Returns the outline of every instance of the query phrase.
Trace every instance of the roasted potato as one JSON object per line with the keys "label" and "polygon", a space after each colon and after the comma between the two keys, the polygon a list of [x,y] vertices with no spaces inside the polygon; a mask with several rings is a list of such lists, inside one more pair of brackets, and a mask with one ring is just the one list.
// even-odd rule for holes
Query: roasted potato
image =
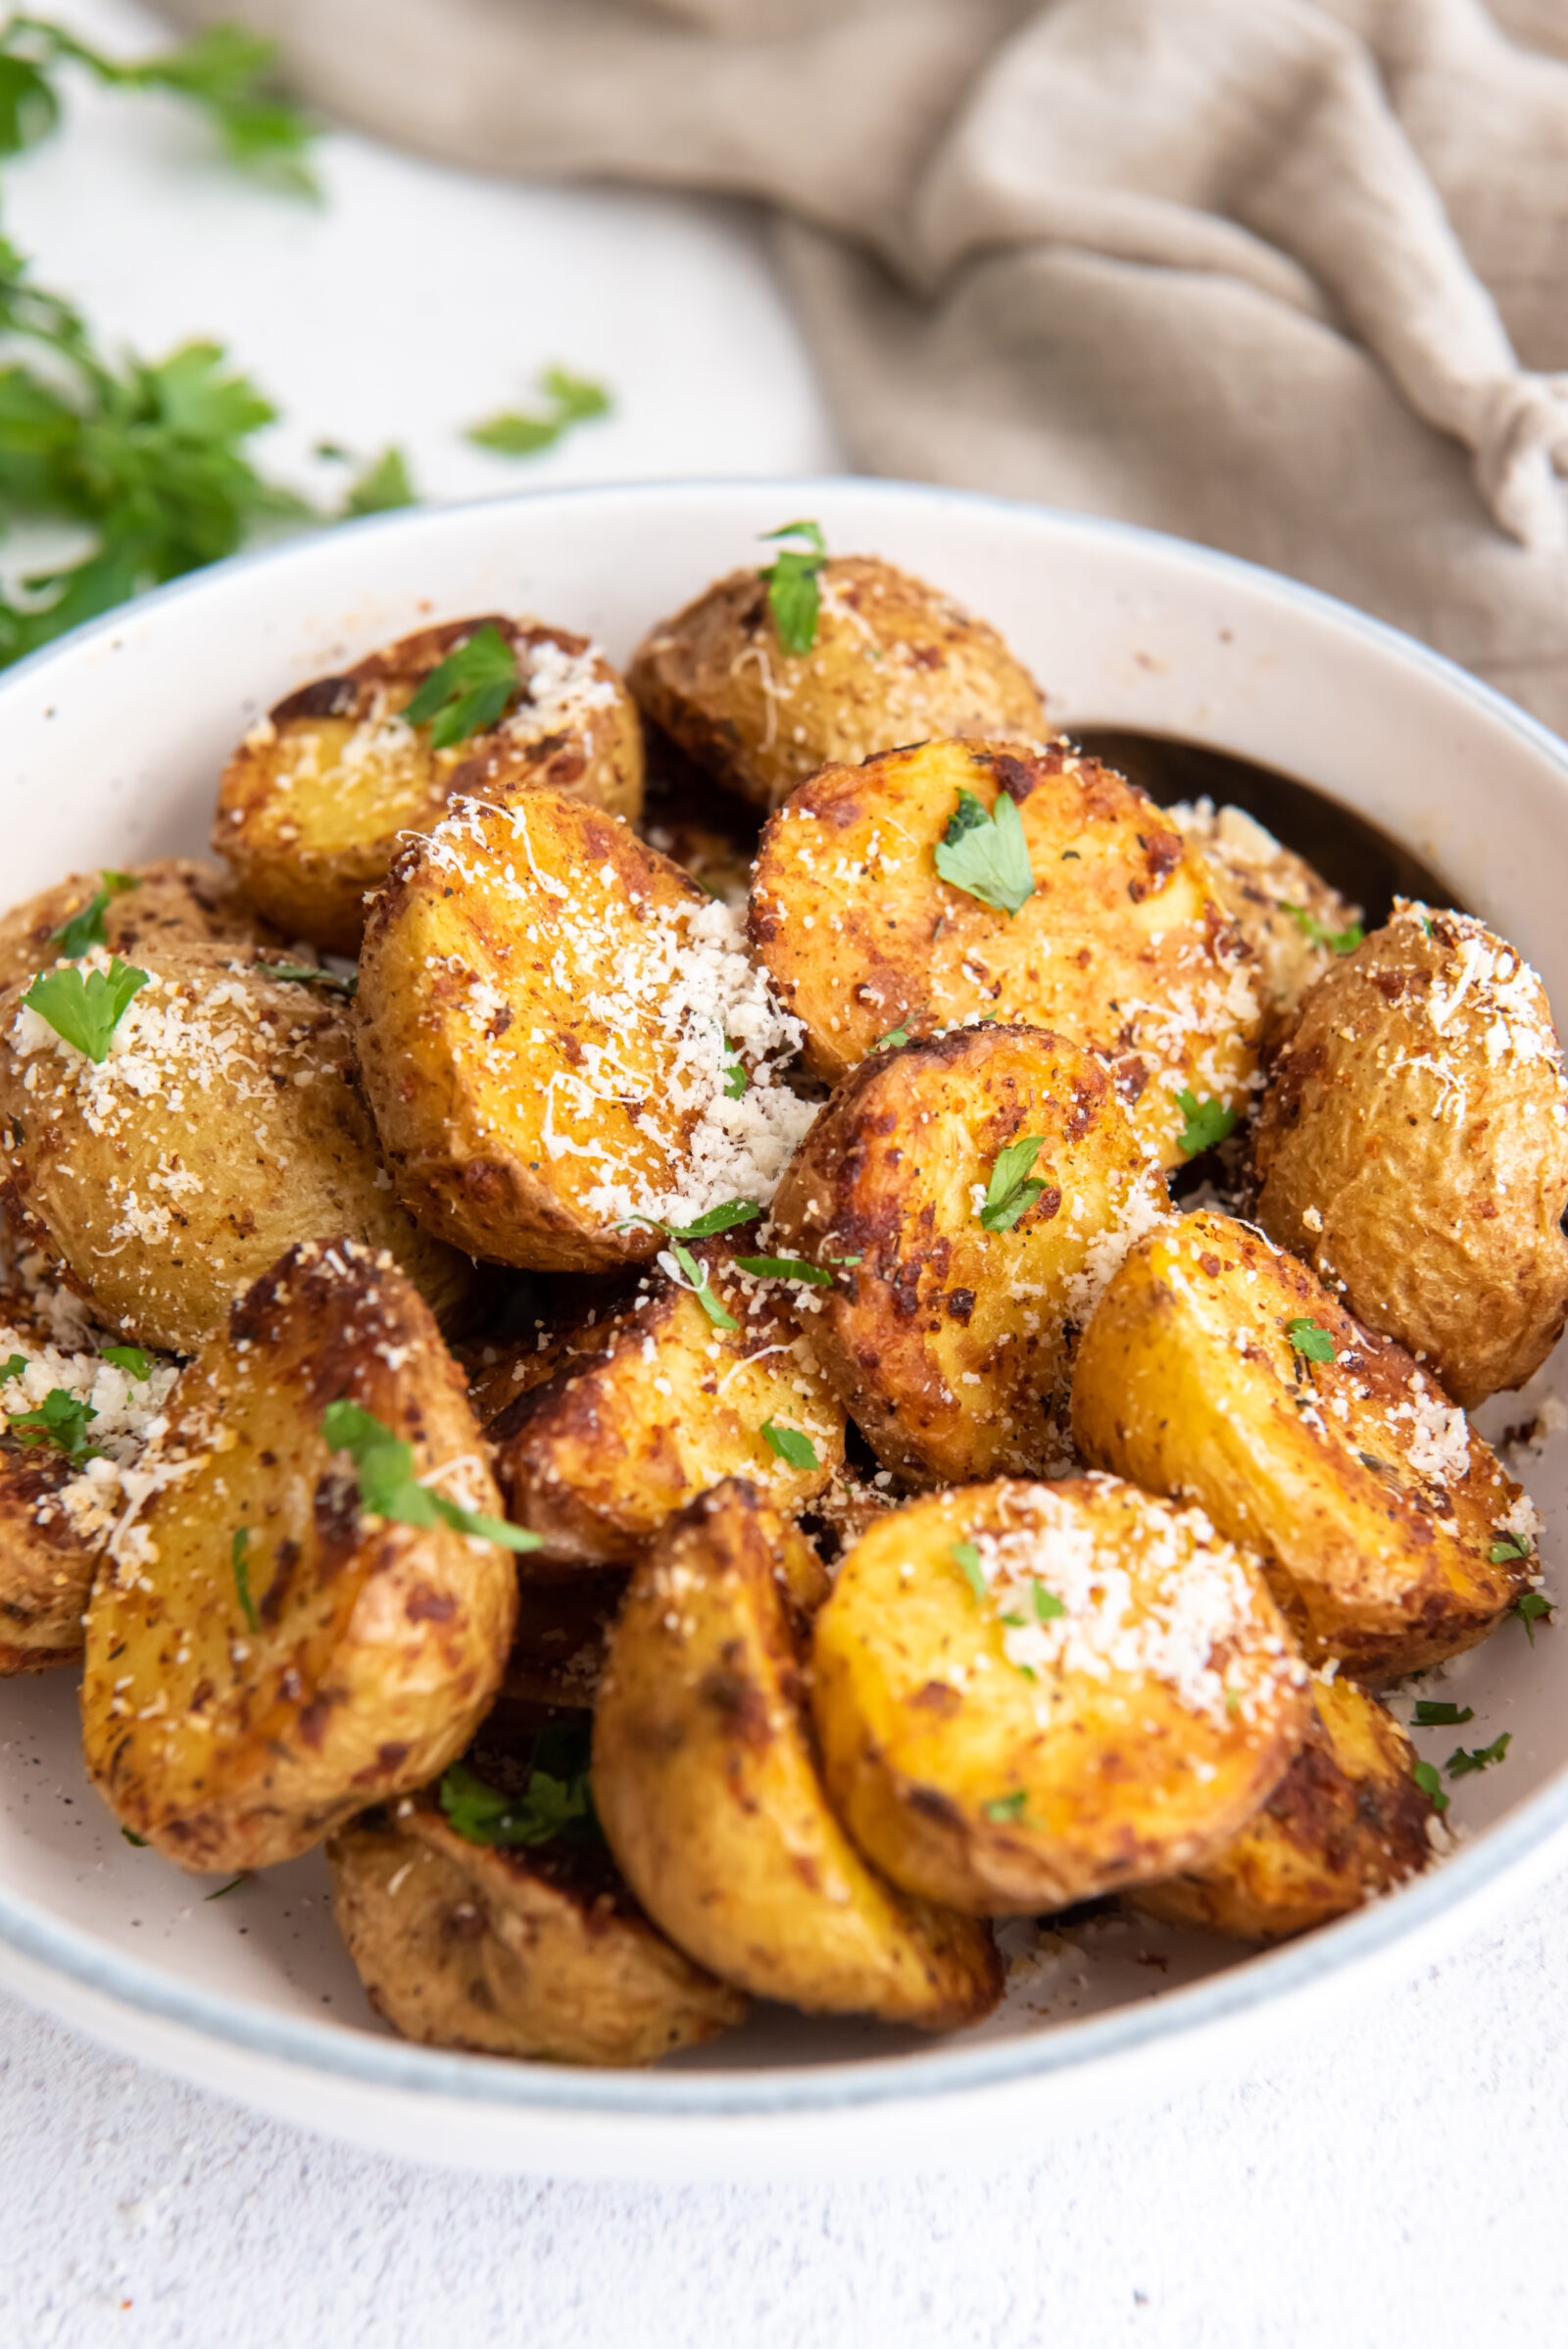
{"label": "roasted potato", "polygon": [[0,988],[26,981],[53,963],[62,951],[61,933],[75,917],[90,915],[95,900],[103,899],[93,930],[101,926],[108,952],[132,962],[170,943],[196,941],[279,947],[282,943],[241,899],[230,877],[219,868],[188,859],[169,858],[121,870],[75,875],[17,906],[0,918]]}
{"label": "roasted potato", "polygon": [[733,572],[649,635],[635,657],[627,678],[644,712],[715,781],[762,807],[776,807],[806,776],[828,761],[853,763],[898,745],[938,736],[976,735],[1034,741],[1050,732],[1039,688],[993,629],[935,589],[876,559],[849,557],[829,561],[819,574],[820,605],[811,648],[802,655],[785,651],[760,569]]}
{"label": "roasted potato", "polygon": [[685,1225],[732,1199],[767,1199],[811,1113],[776,1077],[799,1039],[746,954],[740,919],[610,815],[542,790],[501,808],[468,804],[401,854],[367,928],[356,1009],[365,1081],[401,1198],[431,1231],[492,1260],[546,1269],[592,1270],[647,1259],[662,1246],[658,1224]]}
{"label": "roasted potato", "polygon": [[[372,654],[344,672],[316,680],[281,700],[231,755],[220,784],[212,844],[228,860],[247,899],[281,929],[342,954],[355,954],[363,933],[367,894],[383,884],[401,833],[429,831],[455,798],[503,803],[541,784],[634,819],[642,805],[643,752],[638,715],[622,683],[599,652],[580,636],[534,621],[485,615],[423,629]],[[431,721],[411,725],[401,713],[432,671],[487,627],[495,631],[514,660],[519,683],[498,718],[444,748],[434,748]]]}
{"label": "roasted potato", "polygon": [[1139,1242],[1113,1277],[1079,1346],[1073,1384],[1073,1427],[1084,1459],[1157,1492],[1197,1501],[1226,1536],[1259,1551],[1276,1595],[1314,1664],[1338,1657],[1357,1679],[1378,1681],[1427,1667],[1476,1644],[1536,1579],[1534,1510],[1464,1417],[1397,1346],[1359,1325],[1305,1268],[1240,1221],[1200,1210]]}
{"label": "roasted potato", "polygon": [[1288,1023],[1307,991],[1341,954],[1351,952],[1361,939],[1361,910],[1329,886],[1306,859],[1285,847],[1245,809],[1204,800],[1171,807],[1165,812],[1205,858],[1216,895],[1258,960],[1267,1043]]}
{"label": "roasted potato", "polygon": [[1361,1320],[1417,1355],[1454,1400],[1470,1409],[1497,1390],[1521,1386],[1544,1362],[1568,1319],[1568,1244],[1560,1225],[1568,1198],[1568,1086],[1542,982],[1513,949],[1474,918],[1407,904],[1311,991],[1265,1097],[1255,1144],[1259,1220],[1272,1237],[1313,1265]]}
{"label": "roasted potato", "polygon": [[1307,1727],[1307,1674],[1253,1557],[1220,1539],[1200,1511],[1171,1508],[1116,1479],[1085,1477],[1046,1485],[1004,1480],[913,1501],[877,1523],[846,1556],[812,1629],[811,1700],[826,1786],[859,1848],[906,1890],[980,1915],[1033,1914],[1202,1863],[1222,1848],[1282,1777]]}
{"label": "roasted potato", "polygon": [[[1144,794],[1097,762],[1058,746],[1039,753],[983,741],[946,741],[889,752],[858,766],[829,765],[801,787],[764,828],[751,904],[751,933],[782,1004],[805,1024],[804,1056],[812,1072],[835,1084],[887,1035],[920,1037],[991,1018],[1048,1028],[1105,1059],[1149,1148],[1170,1166],[1192,1153],[1181,1094],[1236,1111],[1249,1100],[1261,1022],[1253,958],[1225,913],[1201,857]],[[1006,799],[1017,809],[1033,889],[1011,916],[941,875],[934,855],[974,801],[988,817]]]}
{"label": "roasted potato", "polygon": [[[524,1810],[532,1773],[522,1767],[514,1784],[487,1772],[476,1788],[469,1777],[455,1800],[444,1786],[364,1815],[329,1842],[335,1917],[375,2010],[408,2039],[496,2055],[605,2065],[635,2065],[712,2038],[745,2020],[748,1999],[687,1958],[659,1933],[635,1902],[600,1838],[540,1835]],[[501,1843],[489,1811],[502,1793],[521,1797],[511,1827],[526,1839]],[[555,1772],[554,1756],[543,1751],[537,1767]]]}
{"label": "roasted potato", "polygon": [[[784,1514],[797,1514],[824,1491],[844,1459],[845,1413],[821,1373],[783,1282],[740,1273],[727,1241],[698,1242],[689,1252],[707,1295],[731,1326],[717,1323],[671,1256],[640,1284],[638,1292],[618,1312],[589,1317],[570,1337],[555,1376],[522,1394],[486,1428],[511,1518],[540,1536],[544,1546],[522,1562],[535,1575],[587,1565],[630,1565],[663,1521],[703,1490],[731,1476],[745,1476]],[[803,1438],[813,1458],[793,1463],[785,1456],[790,1433]]]}
{"label": "roasted potato", "polygon": [[501,1685],[516,1605],[516,1577],[508,1550],[440,1520],[422,1525],[375,1506],[397,1498],[399,1459],[382,1451],[368,1495],[349,1452],[329,1448],[322,1421],[335,1400],[354,1402],[411,1453],[403,1486],[497,1521],[502,1510],[461,1379],[421,1299],[390,1258],[349,1242],[300,1244],[247,1292],[182,1375],[168,1403],[167,1428],[142,1462],[147,1499],[133,1522],[116,1530],[88,1610],[82,1735],[89,1773],[120,1821],[188,1870],[252,1868],[293,1857],[366,1806],[425,1785],[466,1747]]}
{"label": "roasted potato", "polygon": [[[339,1003],[312,988],[269,977],[250,950],[205,942],[166,944],[142,955],[148,979],[120,1018],[99,1063],[63,1037],[12,988],[0,996],[0,1147],[7,1154],[0,1196],[8,1214],[55,1259],[103,1322],[143,1345],[187,1352],[221,1320],[231,1297],[302,1234],[338,1234],[388,1247],[443,1316],[461,1316],[475,1286],[472,1265],[419,1229],[399,1206],[380,1164],[372,1126],[357,1084],[350,1030]],[[109,957],[100,948],[74,967],[84,974],[103,969]]]}
{"label": "roasted potato", "polygon": [[1163,1921],[1255,1941],[1278,1941],[1333,1921],[1398,1885],[1429,1863],[1434,1805],[1413,1779],[1414,1750],[1390,1712],[1348,1679],[1317,1676],[1312,1684],[1313,1717],[1305,1742],[1266,1803],[1208,1865],[1128,1894],[1132,1905]]}
{"label": "roasted potato", "polygon": [[[1070,1340],[1129,1241],[1170,1212],[1166,1186],[1137,1138],[1106,1072],[1090,1052],[1037,1029],[988,1026],[871,1055],[844,1081],[816,1120],[774,1199],[771,1231],[786,1249],[799,1251],[834,1280],[810,1325],[812,1347],[840,1397],[885,1466],[919,1484],[964,1482],[1003,1471],[1041,1472],[1066,1463]],[[1029,1140],[1038,1150],[1009,1191],[1002,1154]]]}
{"label": "roasted potato", "polygon": [[807,1543],[741,1482],[707,1493],[667,1526],[632,1577],[595,1712],[593,1795],[612,1849],[642,1905],[686,1953],[739,1986],[817,2012],[860,2012],[937,2030],[979,2019],[999,2001],[1003,1972],[988,1932],[974,1921],[906,1898],[862,1862],[836,1820],[818,1774],[804,1703],[798,1623],[776,1577],[807,1573]]}

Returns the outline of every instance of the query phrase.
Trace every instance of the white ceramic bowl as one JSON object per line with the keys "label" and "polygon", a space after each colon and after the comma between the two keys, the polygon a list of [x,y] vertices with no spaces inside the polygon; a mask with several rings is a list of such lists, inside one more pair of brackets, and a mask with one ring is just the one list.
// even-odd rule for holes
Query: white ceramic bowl
{"label": "white ceramic bowl", "polygon": [[[1192,737],[1287,770],[1360,809],[1410,846],[1537,962],[1557,1004],[1568,1005],[1568,749],[1514,708],[1422,648],[1322,597],[1217,555],[1117,524],[892,482],[827,481],[588,489],[384,517],[220,566],[87,628],[0,680],[7,904],[74,869],[202,848],[220,762],[236,737],[281,693],[421,622],[488,609],[539,613],[592,634],[619,661],[646,628],[719,572],[757,558],[757,534],[802,513],[818,517],[833,548],[874,551],[931,578],[1000,624],[1047,688],[1057,721],[1126,725]],[[0,1685],[0,1981],[121,2048],[303,2124],[420,2158],[498,2168],[718,2177],[963,2160],[1249,2056],[1381,1976],[1413,1971],[1449,1935],[1551,1866],[1568,1838],[1568,1654],[1510,1624],[1451,1675],[1478,1742],[1512,1732],[1506,1764],[1454,1789],[1463,1841],[1446,1863],[1368,1912],[1264,1957],[1138,1926],[1111,1926],[1046,1942],[996,2019],[945,2041],[764,2011],[735,2039],[633,2076],[494,2062],[406,2046],[375,2025],[333,1932],[319,1854],[253,1881],[218,1904],[153,1854],[125,1844],[82,1778],[70,1675]],[[1561,1442],[1526,1472],[1552,1536],[1565,1495]],[[1455,1739],[1450,1731],[1425,1739],[1437,1759]],[[1514,1397],[1482,1424],[1525,1415]]]}

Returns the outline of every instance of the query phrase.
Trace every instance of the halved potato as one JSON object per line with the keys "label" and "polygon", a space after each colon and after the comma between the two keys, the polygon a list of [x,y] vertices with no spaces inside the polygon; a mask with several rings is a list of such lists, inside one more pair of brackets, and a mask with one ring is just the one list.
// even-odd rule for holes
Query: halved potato
{"label": "halved potato", "polygon": [[1172,1508],[1112,1478],[1087,1477],[1046,1485],[1004,1480],[911,1502],[873,1526],[847,1555],[813,1626],[811,1698],[825,1780],[836,1807],[862,1850],[906,1890],[979,1914],[1037,1913],[1200,1864],[1222,1848],[1282,1777],[1307,1729],[1307,1674],[1253,1557],[1220,1539],[1200,1511]]}
{"label": "halved potato", "polygon": [[1073,1389],[1073,1428],[1084,1458],[1158,1492],[1198,1501],[1226,1535],[1256,1549],[1311,1662],[1340,1658],[1357,1679],[1381,1680],[1424,1668],[1476,1644],[1539,1576],[1534,1556],[1535,1511],[1462,1415],[1400,1348],[1355,1322],[1308,1270],[1246,1224],[1202,1210],[1181,1219],[1136,1246],[1113,1278],[1079,1346]]}
{"label": "halved potato", "polygon": [[1246,810],[1205,800],[1169,807],[1165,813],[1203,855],[1218,898],[1257,956],[1266,1019],[1265,1040],[1277,1035],[1294,1014],[1309,988],[1333,963],[1338,954],[1350,952],[1360,939],[1361,909],[1329,886],[1306,859],[1284,846]]}
{"label": "halved potato", "polygon": [[802,655],[785,651],[759,568],[725,576],[650,634],[634,658],[628,681],[644,712],[714,780],[763,807],[776,807],[802,779],[829,760],[851,763],[897,745],[937,736],[987,735],[1034,740],[1050,732],[1040,690],[995,630],[939,591],[876,558],[831,559],[819,574],[820,605],[810,649]]}
{"label": "halved potato", "polygon": [[[1166,1186],[1138,1140],[1105,1070],[1090,1052],[1037,1029],[988,1026],[870,1056],[841,1085],[814,1123],[772,1203],[773,1240],[834,1276],[810,1324],[812,1346],[845,1406],[886,1466],[920,1483],[963,1482],[999,1472],[1046,1472],[1071,1456],[1066,1415],[1071,1341],[1131,1240],[1170,1212]],[[1001,1152],[1037,1143],[1009,1227],[979,1220]]]}
{"label": "halved potato", "polygon": [[[390,1249],[440,1314],[453,1319],[465,1311],[475,1285],[472,1265],[418,1228],[398,1204],[379,1160],[372,1125],[358,1087],[350,1033],[341,1004],[312,988],[269,977],[251,949],[180,941],[142,954],[148,978],[115,1026],[106,1059],[96,1063],[23,1003],[20,987],[0,995],[0,1143],[8,1157],[0,1192],[7,1212],[56,1260],[104,1323],[144,1345],[187,1352],[221,1320],[233,1296],[303,1234],[343,1234]],[[74,966],[85,975],[107,966],[101,948]]]}
{"label": "halved potato", "polygon": [[[664,1521],[698,1493],[731,1476],[745,1476],[785,1515],[797,1513],[824,1490],[844,1459],[845,1414],[818,1367],[784,1282],[759,1280],[737,1270],[732,1247],[717,1239],[695,1244],[689,1252],[708,1295],[733,1326],[718,1326],[671,1256],[640,1284],[637,1295],[616,1313],[593,1315],[569,1336],[554,1377],[527,1390],[486,1427],[511,1518],[542,1537],[543,1547],[523,1561],[526,1573],[590,1565],[630,1565]],[[777,1443],[801,1455],[793,1464],[763,1434],[771,1426]]]}
{"label": "halved potato", "polygon": [[1506,943],[1470,916],[1403,904],[1391,921],[1328,973],[1309,996],[1265,1096],[1255,1144],[1259,1219],[1272,1237],[1313,1265],[1362,1321],[1417,1354],[1455,1400],[1471,1408],[1499,1389],[1520,1387],[1544,1362],[1568,1319],[1568,1243],[1560,1224],[1568,1199],[1568,1087],[1544,991],[1538,976]]}
{"label": "halved potato", "polygon": [[427,1527],[370,1513],[349,1454],[328,1448],[322,1415],[340,1397],[361,1405],[412,1450],[411,1475],[460,1505],[495,1520],[502,1512],[461,1379],[420,1297],[387,1256],[347,1242],[300,1244],[245,1295],[183,1374],[170,1400],[167,1431],[142,1463],[148,1497],[134,1523],[115,1534],[88,1611],[82,1733],[89,1773],[120,1821],[189,1870],[253,1868],[295,1856],[367,1805],[425,1785],[464,1749],[500,1687],[517,1604],[510,1553],[439,1521]]}
{"label": "halved potato", "polygon": [[865,1865],[835,1819],[817,1770],[806,1712],[797,1623],[776,1578],[808,1573],[807,1544],[744,1484],[730,1483],[704,1495],[667,1526],[632,1578],[595,1713],[593,1795],[611,1846],[640,1901],[676,1943],[714,1972],[759,1995],[783,1999],[813,2012],[865,2012],[929,2029],[949,2029],[986,2014],[1002,1995],[1002,1969],[988,1932],[975,1922],[905,1897]]}
{"label": "halved potato", "polygon": [[[935,741],[878,756],[859,766],[828,765],[799,788],[764,829],[751,904],[751,934],[783,1005],[805,1023],[805,1056],[811,1072],[836,1083],[889,1034],[920,1038],[986,1018],[1046,1028],[1093,1051],[1106,1062],[1148,1147],[1169,1166],[1185,1160],[1188,1120],[1179,1094],[1237,1112],[1249,1098],[1261,1023],[1253,957],[1226,913],[1201,856],[1139,789],[1062,745],[1037,752],[1001,742]],[[934,858],[968,793],[989,816],[1004,798],[1017,808],[1034,891],[1011,916],[940,875]]]}
{"label": "halved potato", "polygon": [[776,1065],[795,1052],[799,1029],[780,1015],[745,951],[741,920],[612,816],[544,790],[500,808],[468,804],[400,856],[367,928],[357,1002],[361,1064],[400,1197],[432,1232],[502,1263],[587,1271],[647,1259],[662,1246],[658,1223],[681,1225],[737,1197],[766,1201],[811,1112],[777,1080]]}
{"label": "halved potato", "polygon": [[99,894],[108,897],[100,914],[108,952],[131,962],[169,943],[197,941],[280,947],[282,942],[240,897],[229,875],[220,868],[189,859],[167,858],[115,871],[78,874],[10,909],[0,920],[0,987],[30,979],[57,959],[63,950],[59,932],[89,908]]}
{"label": "halved potato", "polygon": [[[643,749],[637,712],[621,681],[597,648],[572,632],[532,621],[483,615],[420,630],[283,698],[236,749],[222,774],[212,843],[231,865],[247,899],[282,930],[346,955],[358,952],[368,893],[383,884],[401,833],[429,831],[455,798],[503,802],[543,785],[634,819],[642,806]],[[433,748],[431,723],[410,725],[401,713],[431,671],[488,626],[512,654],[520,683],[497,720],[444,749]]]}
{"label": "halved potato", "polygon": [[1329,1681],[1318,1674],[1312,1684],[1313,1717],[1305,1742],[1271,1796],[1229,1845],[1205,1866],[1129,1894],[1132,1905],[1161,1920],[1255,1941],[1275,1941],[1314,1929],[1362,1906],[1424,1869],[1432,1857],[1433,1803],[1413,1780],[1414,1750],[1394,1717],[1372,1695],[1342,1676]]}

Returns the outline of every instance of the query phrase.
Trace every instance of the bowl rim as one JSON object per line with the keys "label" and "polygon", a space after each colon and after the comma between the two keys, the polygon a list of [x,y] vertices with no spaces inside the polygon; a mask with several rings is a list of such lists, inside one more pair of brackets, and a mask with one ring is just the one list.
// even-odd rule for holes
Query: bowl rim
{"label": "bowl rim", "polygon": [[[283,2015],[172,1977],[149,1961],[111,1949],[0,1884],[0,1945],[89,1993],[201,2039],[364,2088],[542,2114],[656,2121],[691,2116],[716,2121],[797,2117],[978,2093],[1086,2071],[1283,2003],[1391,1954],[1568,1839],[1568,1766],[1439,1868],[1333,1926],[1233,1964],[1198,1982],[1001,2041],[954,2041],[923,2051],[753,2068],[615,2073],[429,2049],[377,2032]],[[1125,543],[1301,612],[1456,694],[1545,760],[1568,792],[1568,743],[1504,696],[1418,640],[1330,595],[1242,559],[1140,524],[984,492],[881,477],[839,474],[785,479],[741,475],[564,485],[454,504],[394,511],[230,557],[121,606],[24,658],[0,678],[0,706],[53,666],[113,638],[138,617],[205,594],[239,571],[289,567],[324,544],[450,528],[464,516],[536,513],[541,507],[632,506],[682,497],[846,494],[874,504],[925,503],[1042,522],[1062,536]]]}

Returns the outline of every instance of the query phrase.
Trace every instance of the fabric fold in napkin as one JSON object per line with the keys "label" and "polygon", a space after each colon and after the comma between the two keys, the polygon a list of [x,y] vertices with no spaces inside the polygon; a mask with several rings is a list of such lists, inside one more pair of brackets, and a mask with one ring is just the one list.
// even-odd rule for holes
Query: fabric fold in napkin
{"label": "fabric fold in napkin", "polygon": [[[606,176],[759,196],[779,208],[789,279],[845,440],[863,465],[1138,520],[1234,551],[1328,589],[1427,639],[1568,731],[1568,62],[1566,0],[246,0],[246,22],[279,40],[290,78],[322,108],[382,137],[460,163],[534,176]],[[230,16],[233,0],[165,0],[166,13],[189,25]]]}

